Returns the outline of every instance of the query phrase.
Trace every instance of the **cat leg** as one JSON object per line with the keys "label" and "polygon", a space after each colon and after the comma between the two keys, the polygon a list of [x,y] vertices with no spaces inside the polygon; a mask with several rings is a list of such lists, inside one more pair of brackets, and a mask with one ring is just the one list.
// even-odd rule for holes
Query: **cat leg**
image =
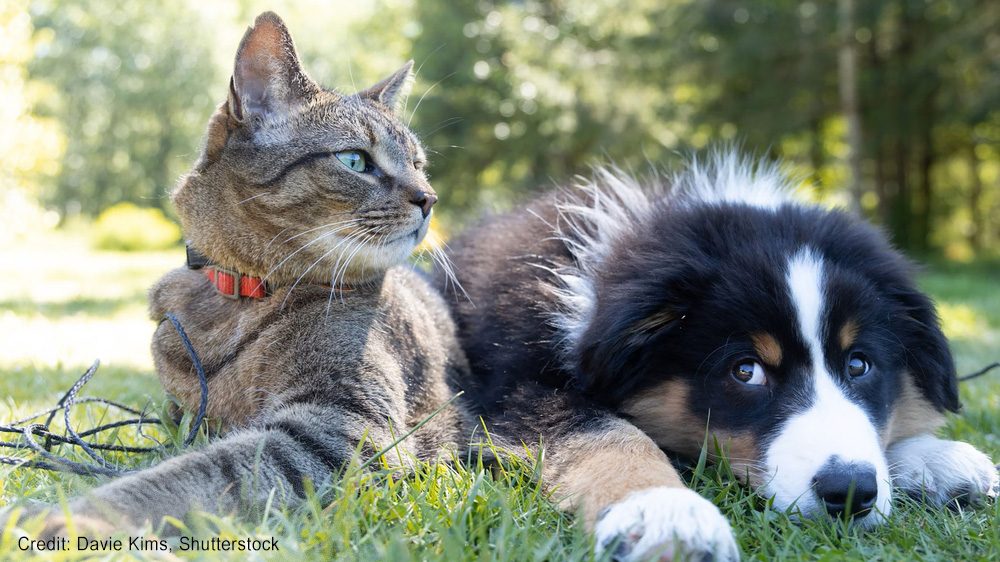
{"label": "cat leg", "polygon": [[495,441],[514,450],[523,443],[531,445],[541,439],[543,449],[542,480],[562,509],[579,513],[588,529],[595,533],[597,554],[613,548],[613,559],[626,561],[645,560],[657,555],[667,559],[696,559],[739,560],[739,552],[729,523],[716,506],[685,486],[666,456],[648,436],[628,422],[563,391],[522,388],[513,393],[502,405],[503,414],[483,417]]}
{"label": "cat leg", "polygon": [[[69,507],[74,520],[82,522],[80,532],[87,534],[109,528],[135,530],[150,522],[156,528],[165,517],[182,518],[194,510],[220,514],[250,511],[263,507],[274,491],[273,503],[277,507],[293,505],[304,497],[307,479],[319,486],[341,471],[354,457],[360,442],[362,459],[370,458],[382,447],[390,445],[405,428],[391,427],[386,417],[312,403],[285,405],[255,427],[237,431],[199,450],[168,459],[158,465],[114,480],[71,502]],[[65,534],[66,522],[61,513],[50,512],[45,529],[48,535]],[[404,463],[407,456],[399,454]]]}
{"label": "cat leg", "polygon": [[985,497],[996,498],[1000,487],[997,469],[988,457],[968,443],[941,439],[925,434],[901,440],[891,445],[886,451],[893,485],[913,497],[925,498],[934,505],[943,505],[954,500],[974,502]]}

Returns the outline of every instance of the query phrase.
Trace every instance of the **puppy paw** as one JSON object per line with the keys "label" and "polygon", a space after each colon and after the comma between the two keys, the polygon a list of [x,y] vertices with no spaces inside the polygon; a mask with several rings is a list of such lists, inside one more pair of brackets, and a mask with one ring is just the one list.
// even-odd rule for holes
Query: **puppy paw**
{"label": "puppy paw", "polygon": [[953,501],[961,503],[975,502],[985,498],[996,498],[1000,489],[1000,478],[997,470],[990,458],[967,443],[940,439],[930,436],[918,436],[898,442],[890,447],[887,453],[893,485],[914,497],[923,498],[936,505],[943,505]]}
{"label": "puppy paw", "polygon": [[716,506],[693,491],[685,488],[656,487],[636,492],[619,502],[611,505],[601,513],[595,526],[597,555],[601,556],[607,549],[612,549],[611,559],[624,562],[655,559],[667,561],[710,560],[739,561],[739,552],[730,526]]}

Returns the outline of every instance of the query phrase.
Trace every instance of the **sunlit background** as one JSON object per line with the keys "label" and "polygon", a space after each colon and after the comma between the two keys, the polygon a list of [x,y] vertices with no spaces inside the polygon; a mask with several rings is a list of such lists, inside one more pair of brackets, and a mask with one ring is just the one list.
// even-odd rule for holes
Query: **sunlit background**
{"label": "sunlit background", "polygon": [[[435,230],[445,237],[485,210],[494,211],[608,160],[641,174],[653,168],[675,169],[685,156],[718,142],[735,142],[765,158],[777,159],[825,202],[853,206],[887,229],[897,246],[933,265],[949,334],[976,343],[970,367],[1000,345],[1000,305],[994,292],[975,293],[997,283],[1000,225],[1000,3],[981,0],[690,1],[634,0],[491,1],[487,0],[275,1],[4,0],[0,10],[0,372],[27,372],[40,366],[69,376],[98,356],[128,372],[152,373],[147,344],[153,325],[145,316],[145,288],[166,270],[182,263],[180,239],[167,193],[196,158],[207,117],[225,96],[235,49],[246,27],[260,10],[274,9],[287,21],[308,71],[320,82],[347,92],[372,84],[412,57],[420,71],[404,115],[431,151],[430,175],[441,196]],[[957,264],[973,285],[958,289]]]}
{"label": "sunlit background", "polygon": [[[121,201],[171,212],[166,194],[195,158],[206,118],[224,96],[236,45],[255,13],[270,7],[286,18],[308,70],[322,83],[349,91],[373,82],[413,57],[421,71],[406,114],[433,152],[431,174],[443,198],[444,221],[453,225],[478,207],[503,207],[517,194],[545,187],[607,159],[643,172],[648,166],[673,167],[682,155],[717,141],[740,141],[749,150],[783,160],[794,175],[817,186],[824,198],[847,203],[853,183],[850,148],[857,150],[857,198],[865,213],[890,230],[896,243],[908,250],[960,259],[996,253],[1000,231],[1000,5],[976,0],[851,1],[855,10],[846,18],[838,11],[845,2],[781,1],[608,1],[508,2],[439,0],[210,2],[7,0],[0,9],[0,115],[4,235],[8,238],[34,228],[91,219]],[[850,78],[840,59],[846,52],[855,60]],[[852,140],[849,122],[855,116],[858,135]],[[845,82],[856,100],[852,103],[841,89]]]}
{"label": "sunlit background", "polygon": [[[652,168],[675,169],[689,155],[716,143],[741,143],[746,151],[778,161],[822,202],[853,207],[884,227],[898,246],[927,266],[918,281],[935,299],[962,374],[1000,359],[1000,2],[993,0],[682,0],[554,0],[550,2],[467,0],[171,0],[0,0],[0,425],[54,405],[95,358],[103,363],[82,394],[113,399],[157,414],[165,404],[148,349],[155,322],[146,311],[146,290],[162,274],[185,263],[181,235],[167,194],[197,158],[204,127],[215,106],[225,98],[236,45],[257,12],[273,8],[287,21],[308,71],[321,83],[347,92],[370,85],[413,57],[419,72],[404,115],[432,153],[429,170],[441,200],[435,210],[434,235],[446,238],[485,211],[498,210],[609,161],[643,175]],[[366,558],[358,552],[380,552],[382,560],[503,558],[578,559],[590,549],[583,532],[554,514],[543,520],[518,507],[510,525],[476,515],[500,505],[535,505],[501,490],[485,501],[481,477],[469,474],[431,491],[405,484],[421,502],[395,501],[396,495],[365,493],[372,503],[333,502],[318,518],[290,518],[281,551],[314,553],[313,558]],[[818,557],[885,558],[927,555],[960,560],[996,550],[996,510],[963,513],[945,521],[921,509],[919,518],[903,518],[888,535],[829,537],[827,531],[786,530],[754,515],[748,544],[761,545],[762,558],[788,556],[792,545]],[[995,373],[960,385],[964,411],[950,418],[943,434],[971,442],[1000,461],[1000,379]],[[26,497],[52,502],[93,486],[93,479],[0,466],[0,507]],[[123,415],[94,403],[75,406],[69,423],[82,431]],[[151,446],[148,430],[104,433],[103,442]],[[257,532],[258,521],[226,525],[233,538]],[[0,559],[23,557],[12,544],[0,542]],[[439,515],[430,515],[424,498],[444,498]],[[121,456],[126,467],[154,461],[146,456]],[[939,525],[949,526],[952,539],[928,534]],[[77,461],[93,460],[76,450]]]}

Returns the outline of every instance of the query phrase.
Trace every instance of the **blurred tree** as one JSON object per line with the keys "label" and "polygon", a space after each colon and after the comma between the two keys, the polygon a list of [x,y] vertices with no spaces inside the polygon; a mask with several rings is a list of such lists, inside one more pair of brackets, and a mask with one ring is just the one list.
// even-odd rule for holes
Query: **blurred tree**
{"label": "blurred tree", "polygon": [[848,157],[847,158],[849,174],[847,184],[852,209],[856,212],[860,211],[860,203],[863,193],[861,159],[863,150],[861,125],[857,99],[857,48],[854,0],[838,0],[838,39],[840,44],[838,58],[838,75],[841,109],[846,121]]}
{"label": "blurred tree", "polygon": [[5,226],[0,231],[0,244],[6,243],[41,225],[48,227],[54,226],[51,212],[45,212],[38,204],[37,179],[50,178],[58,171],[58,163],[63,151],[63,144],[58,125],[54,120],[41,118],[31,113],[31,99],[39,89],[29,83],[25,67],[33,53],[32,26],[26,10],[28,0],[13,0],[0,4],[0,77],[0,130],[5,133],[0,135],[0,222]]}
{"label": "blurred tree", "polygon": [[[985,86],[996,83],[1000,41],[997,3],[968,0],[890,0],[856,3],[852,37],[836,36],[832,23],[837,21],[834,4],[815,2],[713,2],[705,9],[707,28],[714,28],[725,44],[718,51],[730,62],[712,74],[723,84],[716,99],[705,106],[699,120],[710,121],[720,115],[732,120],[753,147],[761,137],[780,143],[778,154],[794,162],[800,155],[793,143],[779,141],[794,137],[802,121],[828,124],[813,128],[813,138],[812,176],[828,188],[846,188],[851,182],[851,167],[862,172],[858,179],[872,191],[860,194],[868,210],[889,228],[897,245],[922,253],[933,249],[932,232],[949,229],[956,212],[949,202],[963,201],[962,189],[968,189],[968,231],[982,232],[985,212],[996,213],[996,199],[983,200],[984,185],[974,147],[985,141],[972,133],[999,119],[998,89]],[[849,47],[864,52],[857,65],[858,127],[868,133],[855,156],[851,136],[852,104],[832,104],[837,78],[830,56]],[[956,158],[968,159],[971,170],[958,185],[946,164]],[[810,50],[788,45],[787,38],[815,29]],[[793,59],[814,70],[796,76],[782,72]],[[795,91],[810,91],[820,103],[796,104]],[[798,14],[800,22],[789,21],[788,14]],[[784,97],[775,88],[790,92]],[[763,104],[750,106],[754,98]]]}
{"label": "blurred tree", "polygon": [[550,186],[574,174],[587,172],[590,164],[612,161],[625,168],[646,169],[650,162],[663,163],[687,136],[684,104],[674,104],[675,97],[690,101],[698,91],[684,80],[690,67],[682,62],[688,46],[671,41],[660,25],[684,26],[687,1],[665,5],[657,0],[635,0],[624,10],[620,4],[572,0],[556,2],[480,2],[456,4],[443,0],[422,0],[415,12],[422,31],[414,42],[414,55],[426,75],[441,82],[433,91],[427,89],[413,122],[426,136],[430,146],[441,153],[432,167],[437,182],[448,187],[449,203],[460,209],[481,205],[497,207],[519,192]]}
{"label": "blurred tree", "polygon": [[87,0],[71,3],[41,0],[30,5],[38,43],[35,60],[29,66],[31,78],[50,84],[58,94],[41,99],[35,113],[56,117],[62,125],[67,143],[62,169],[44,199],[66,214],[94,214],[115,203],[127,201],[145,206],[166,207],[168,190],[193,159],[205,121],[215,102],[216,70],[212,62],[209,39],[213,31],[181,2],[159,4],[153,14],[147,4],[128,0]]}
{"label": "blurred tree", "polygon": [[942,251],[959,257],[1000,248],[1000,3],[984,0],[707,0],[554,1],[524,0],[378,0],[363,4],[344,0],[243,0],[223,4],[187,0],[158,7],[154,18],[143,2],[33,0],[31,8],[36,58],[29,66],[34,83],[49,86],[31,118],[52,116],[61,124],[67,142],[61,170],[46,192],[46,200],[64,211],[93,213],[121,200],[164,207],[167,189],[194,158],[204,121],[223,94],[235,44],[253,15],[272,6],[287,19],[307,68],[322,82],[348,91],[376,81],[412,56],[419,70],[407,117],[432,153],[430,173],[447,200],[440,208],[461,223],[472,209],[504,207],[514,198],[588,172],[591,164],[610,161],[641,174],[648,167],[672,168],[681,155],[714,143],[737,141],[760,156],[781,158],[794,174],[817,185],[821,200],[851,203],[888,228],[897,244],[914,251]]}

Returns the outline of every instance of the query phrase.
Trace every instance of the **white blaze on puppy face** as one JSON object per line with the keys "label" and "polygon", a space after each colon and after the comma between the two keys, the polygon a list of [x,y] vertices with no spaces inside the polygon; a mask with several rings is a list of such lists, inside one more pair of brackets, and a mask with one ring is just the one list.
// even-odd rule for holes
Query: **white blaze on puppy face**
{"label": "white blaze on puppy face", "polygon": [[812,374],[811,403],[806,410],[791,417],[767,448],[764,459],[769,476],[763,492],[774,497],[776,506],[781,510],[794,506],[806,517],[825,513],[824,506],[813,490],[813,478],[833,456],[844,462],[870,463],[876,470],[878,496],[873,511],[868,515],[855,521],[864,526],[878,524],[890,511],[890,478],[884,453],[880,444],[877,429],[861,407],[846,396],[827,367],[821,341],[825,303],[822,259],[810,250],[802,250],[789,260],[787,276],[788,292],[795,309],[799,332],[809,350]]}

